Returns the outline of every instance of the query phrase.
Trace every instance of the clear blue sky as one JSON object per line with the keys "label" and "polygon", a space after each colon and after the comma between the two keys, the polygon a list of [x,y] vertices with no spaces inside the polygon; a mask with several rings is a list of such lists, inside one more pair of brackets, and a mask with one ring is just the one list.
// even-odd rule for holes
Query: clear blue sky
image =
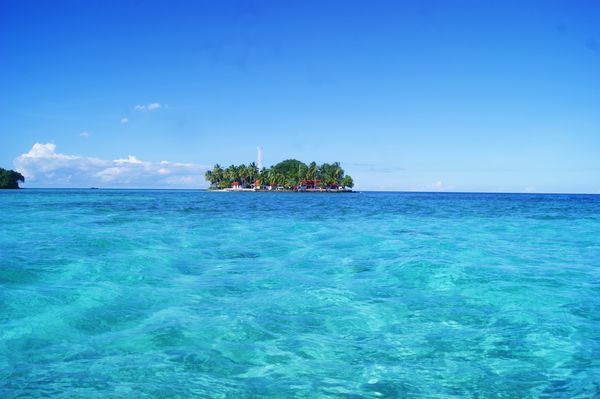
{"label": "clear blue sky", "polygon": [[121,186],[206,187],[201,171],[204,165],[250,162],[256,158],[256,146],[262,146],[266,166],[286,158],[341,162],[362,189],[477,191],[600,192],[600,1],[167,1],[5,1],[0,2],[0,166],[24,169],[31,177],[26,186]]}

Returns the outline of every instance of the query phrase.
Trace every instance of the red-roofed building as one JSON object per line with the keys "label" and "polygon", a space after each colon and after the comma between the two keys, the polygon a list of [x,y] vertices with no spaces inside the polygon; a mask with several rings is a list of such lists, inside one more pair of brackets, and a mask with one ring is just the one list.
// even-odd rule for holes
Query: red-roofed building
{"label": "red-roofed building", "polygon": [[306,179],[301,181],[301,185],[303,189],[314,189],[319,185],[320,181],[319,179],[315,180],[310,179]]}
{"label": "red-roofed building", "polygon": [[240,182],[236,181],[235,181],[231,183],[231,187],[234,189],[240,189],[241,187],[241,186]]}

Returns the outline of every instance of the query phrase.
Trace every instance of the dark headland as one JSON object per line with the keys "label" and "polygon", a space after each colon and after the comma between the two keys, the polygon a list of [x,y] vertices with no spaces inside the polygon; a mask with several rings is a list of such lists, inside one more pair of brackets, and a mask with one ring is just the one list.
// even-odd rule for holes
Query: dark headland
{"label": "dark headland", "polygon": [[16,171],[12,170],[8,170],[0,167],[0,189],[19,189],[19,182],[23,183],[25,180],[24,176],[20,173]]}

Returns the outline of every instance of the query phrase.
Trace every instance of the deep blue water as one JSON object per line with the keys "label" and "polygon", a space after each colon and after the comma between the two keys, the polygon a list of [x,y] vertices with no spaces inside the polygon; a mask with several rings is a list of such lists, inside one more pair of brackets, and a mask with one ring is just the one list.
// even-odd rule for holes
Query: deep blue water
{"label": "deep blue water", "polygon": [[24,190],[0,193],[0,398],[56,397],[60,398],[293,397],[381,398],[386,397],[536,397],[587,398],[600,395],[600,196],[550,195],[385,193],[328,194],[216,193],[188,191]]}

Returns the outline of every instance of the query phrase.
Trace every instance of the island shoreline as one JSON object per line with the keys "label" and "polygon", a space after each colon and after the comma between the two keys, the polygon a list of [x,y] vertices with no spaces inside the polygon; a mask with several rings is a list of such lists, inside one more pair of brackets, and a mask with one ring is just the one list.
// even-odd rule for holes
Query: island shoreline
{"label": "island shoreline", "polygon": [[247,192],[264,193],[300,193],[315,194],[319,193],[328,194],[354,193],[358,191],[348,190],[268,190],[262,189],[258,190],[252,189],[239,189],[227,188],[225,189],[207,189],[206,192],[225,192],[229,193],[234,192],[242,192],[249,193]]}

